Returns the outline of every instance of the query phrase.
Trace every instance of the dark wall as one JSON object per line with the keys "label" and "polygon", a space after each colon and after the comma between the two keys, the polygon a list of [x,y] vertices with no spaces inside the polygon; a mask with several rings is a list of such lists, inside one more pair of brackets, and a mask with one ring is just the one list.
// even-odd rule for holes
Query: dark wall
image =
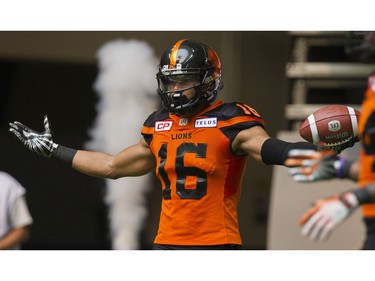
{"label": "dark wall", "polygon": [[[285,76],[285,67],[288,57],[288,38],[286,33],[282,32],[248,32],[243,35],[241,49],[243,63],[241,65],[242,72],[241,75],[241,97],[242,101],[255,108],[265,121],[265,127],[268,133],[271,137],[275,137],[279,130],[286,129],[287,122],[284,117],[284,110],[287,103],[287,80]],[[272,166],[267,166],[254,160],[255,159],[249,158],[243,182],[242,197],[238,208],[241,232],[244,242],[245,247],[252,249],[261,249],[265,248],[265,239],[267,232],[267,225],[270,189],[272,177]]]}
{"label": "dark wall", "polygon": [[107,214],[102,198],[104,190],[103,181],[83,175],[61,163],[47,159],[32,153],[20,144],[8,130],[8,122],[16,120],[35,129],[43,131],[43,116],[47,114],[51,123],[52,130],[57,127],[54,137],[55,141],[71,147],[81,147],[88,137],[86,132],[96,114],[94,108],[96,98],[91,89],[97,73],[96,66],[90,65],[15,60],[17,61],[2,61],[0,65],[1,73],[5,74],[0,84],[1,110],[0,137],[1,141],[0,152],[1,157],[0,169],[8,172],[18,179],[27,189],[27,198],[30,210],[34,220],[31,239],[23,247],[34,249],[95,249],[108,248]]}

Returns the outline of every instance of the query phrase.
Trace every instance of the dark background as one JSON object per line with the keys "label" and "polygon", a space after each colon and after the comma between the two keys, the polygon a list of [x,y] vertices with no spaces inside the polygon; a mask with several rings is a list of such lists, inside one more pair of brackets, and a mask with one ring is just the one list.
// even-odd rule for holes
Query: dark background
{"label": "dark background", "polygon": [[84,141],[88,139],[86,132],[96,114],[94,108],[96,97],[90,89],[96,75],[96,69],[94,65],[82,65],[70,63],[21,60],[3,60],[0,64],[1,121],[0,134],[1,141],[0,152],[1,158],[0,169],[8,172],[20,181],[27,190],[27,196],[29,208],[34,220],[31,239],[23,247],[30,249],[102,249],[109,248],[106,210],[102,198],[104,190],[104,181],[81,174],[57,161],[53,161],[34,154],[20,144],[8,130],[8,122],[17,120],[37,130],[43,131],[43,116],[47,114],[51,122],[52,130],[56,127],[54,139],[59,142],[71,147],[82,147]]}

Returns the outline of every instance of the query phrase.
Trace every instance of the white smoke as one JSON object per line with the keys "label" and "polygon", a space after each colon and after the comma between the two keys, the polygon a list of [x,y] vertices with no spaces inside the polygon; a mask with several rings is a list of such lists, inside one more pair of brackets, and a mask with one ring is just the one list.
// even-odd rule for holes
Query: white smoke
{"label": "white smoke", "polygon": [[[155,77],[157,66],[157,60],[151,47],[143,41],[118,39],[104,44],[97,53],[99,68],[99,74],[95,82],[94,87],[99,96],[99,101],[97,105],[97,115],[94,125],[89,131],[91,140],[84,145],[86,149],[102,151],[114,154],[131,145],[138,143],[141,137],[140,133],[143,123],[150,113],[155,110],[156,105],[155,94],[157,85]],[[145,196],[151,185],[150,176],[146,175],[141,177],[131,177],[114,180],[106,180],[106,188],[107,192],[105,201],[108,205],[112,244],[112,249],[139,249],[139,234],[148,211],[145,206]]]}

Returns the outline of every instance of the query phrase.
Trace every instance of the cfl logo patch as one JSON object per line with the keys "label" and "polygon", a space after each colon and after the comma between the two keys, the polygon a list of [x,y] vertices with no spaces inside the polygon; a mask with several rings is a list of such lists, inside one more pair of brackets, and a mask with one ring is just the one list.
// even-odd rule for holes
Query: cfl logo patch
{"label": "cfl logo patch", "polygon": [[328,128],[330,132],[331,131],[334,132],[339,130],[341,129],[341,125],[340,121],[336,120],[332,120],[334,121],[330,121],[328,124]]}
{"label": "cfl logo patch", "polygon": [[155,123],[155,132],[164,131],[170,131],[172,126],[172,121],[158,121],[156,122]]}

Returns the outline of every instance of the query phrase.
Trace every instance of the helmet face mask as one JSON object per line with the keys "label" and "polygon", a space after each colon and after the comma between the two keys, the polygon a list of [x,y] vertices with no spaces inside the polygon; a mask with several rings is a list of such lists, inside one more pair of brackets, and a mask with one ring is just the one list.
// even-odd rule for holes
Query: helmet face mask
{"label": "helmet face mask", "polygon": [[[180,40],[169,47],[164,53],[161,58],[157,75],[158,85],[158,93],[161,97],[163,106],[171,113],[184,117],[188,117],[194,115],[215,100],[218,91],[222,89],[221,76],[221,66],[219,58],[212,49],[202,42],[189,40]],[[194,94],[190,93],[194,90]]]}
{"label": "helmet face mask", "polygon": [[167,76],[165,75],[159,78],[158,80],[159,84],[158,86],[161,91],[166,92],[172,93],[175,91],[174,89],[176,85],[180,85],[178,91],[184,91],[190,89],[191,89],[197,86],[201,83],[200,78],[198,74],[186,74],[184,75],[178,74],[176,75],[171,75]]}

